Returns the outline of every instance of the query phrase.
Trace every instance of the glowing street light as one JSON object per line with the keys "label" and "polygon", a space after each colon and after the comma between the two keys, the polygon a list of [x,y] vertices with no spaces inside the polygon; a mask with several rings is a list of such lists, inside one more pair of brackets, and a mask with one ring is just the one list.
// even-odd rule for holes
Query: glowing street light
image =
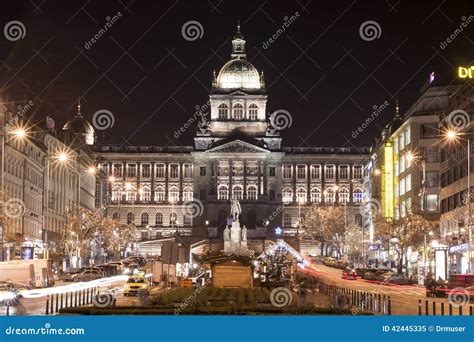
{"label": "glowing street light", "polygon": [[57,157],[56,157],[58,161],[62,162],[66,162],[68,159],[68,155],[66,153],[62,152],[58,154]]}
{"label": "glowing street light", "polygon": [[458,134],[457,133],[455,130],[451,129],[450,129],[448,130],[447,130],[445,134],[447,139],[447,140],[452,141],[456,139]]}
{"label": "glowing street light", "polygon": [[26,130],[23,128],[18,128],[14,130],[13,133],[14,136],[20,139],[22,139],[26,137]]}
{"label": "glowing street light", "polygon": [[111,176],[108,178],[109,182],[115,182],[116,178],[113,176]]}
{"label": "glowing street light", "polygon": [[90,166],[87,170],[88,173],[92,175],[95,175],[97,172],[97,168],[94,166]]}

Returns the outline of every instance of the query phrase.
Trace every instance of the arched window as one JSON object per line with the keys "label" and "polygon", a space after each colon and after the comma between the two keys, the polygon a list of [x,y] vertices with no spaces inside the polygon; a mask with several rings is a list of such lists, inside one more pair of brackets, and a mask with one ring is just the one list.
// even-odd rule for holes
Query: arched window
{"label": "arched window", "polygon": [[291,188],[287,187],[282,190],[282,199],[283,203],[289,203],[293,201],[293,192]]}
{"label": "arched window", "polygon": [[333,189],[331,188],[329,188],[324,191],[324,197],[325,203],[334,203],[335,201],[335,193]]}
{"label": "arched window", "polygon": [[363,194],[362,189],[358,188],[355,188],[353,191],[353,202],[356,203],[361,203],[363,199]]}
{"label": "arched window", "polygon": [[149,187],[147,186],[145,186],[141,188],[139,192],[140,196],[140,200],[144,202],[149,202],[151,198],[151,192]]}
{"label": "arched window", "polygon": [[177,224],[177,214],[175,213],[170,213],[170,224],[173,225]]}
{"label": "arched window", "polygon": [[169,202],[178,202],[179,200],[179,191],[177,187],[175,186],[171,186],[169,189],[169,198],[168,196]]}
{"label": "arched window", "polygon": [[185,187],[183,191],[183,201],[187,202],[191,202],[193,199],[193,191],[191,187]]}
{"label": "arched window", "polygon": [[141,218],[141,224],[143,225],[147,225],[149,222],[149,217],[148,213],[142,213]]}
{"label": "arched window", "polygon": [[349,201],[349,191],[348,189],[343,187],[343,188],[340,189],[338,193],[339,197],[339,203],[348,203]]}
{"label": "arched window", "polygon": [[156,212],[155,221],[155,225],[162,225],[163,223],[163,214],[159,212],[157,214]]}
{"label": "arched window", "polygon": [[233,106],[233,119],[236,120],[242,120],[244,117],[244,110],[242,104],[241,104],[238,103]]}
{"label": "arched window", "polygon": [[218,116],[219,120],[227,120],[228,118],[228,108],[230,107],[226,106],[228,105],[223,103],[218,106]]}
{"label": "arched window", "polygon": [[257,190],[256,186],[249,186],[247,189],[247,199],[252,200],[256,200],[257,198]]}
{"label": "arched window", "polygon": [[310,192],[310,198],[311,202],[316,203],[320,203],[321,201],[321,190],[318,188],[312,188]]}
{"label": "arched window", "polygon": [[249,120],[257,120],[258,118],[258,106],[255,104],[250,104],[248,111],[248,114]]}
{"label": "arched window", "polygon": [[220,185],[218,189],[218,200],[228,200],[229,193],[228,188],[226,185]]}
{"label": "arched window", "polygon": [[291,226],[292,221],[291,216],[289,213],[284,213],[283,218],[283,226],[287,227]]}
{"label": "arched window", "polygon": [[112,198],[111,198],[113,202],[116,202],[120,201],[122,196],[123,190],[120,186],[114,186],[112,190]]}
{"label": "arched window", "polygon": [[126,201],[131,202],[135,202],[137,198],[137,189],[132,185],[127,185],[126,188]]}
{"label": "arched window", "polygon": [[307,199],[307,193],[305,188],[301,187],[297,189],[296,194],[296,199],[298,203],[306,203]]}
{"label": "arched window", "polygon": [[157,202],[164,202],[165,200],[165,189],[161,186],[159,186],[155,188],[154,200]]}
{"label": "arched window", "polygon": [[232,194],[233,198],[237,199],[238,200],[242,200],[243,198],[243,191],[242,186],[238,185],[235,185],[232,190]]}
{"label": "arched window", "polygon": [[120,220],[120,214],[118,212],[114,212],[112,216],[112,219],[115,220]]}
{"label": "arched window", "polygon": [[127,214],[127,224],[133,224],[134,222],[134,214],[130,212],[128,213]]}

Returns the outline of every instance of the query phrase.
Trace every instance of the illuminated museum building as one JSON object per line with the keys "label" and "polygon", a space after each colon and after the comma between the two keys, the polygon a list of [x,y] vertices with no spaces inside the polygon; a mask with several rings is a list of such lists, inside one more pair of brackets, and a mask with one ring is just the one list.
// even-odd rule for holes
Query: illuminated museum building
{"label": "illuminated museum building", "polygon": [[[369,155],[368,149],[308,147],[284,147],[280,134],[285,132],[270,125],[263,72],[259,72],[246,58],[244,39],[239,29],[232,41],[231,59],[214,75],[209,102],[210,111],[199,123],[193,146],[171,147],[145,146],[98,146],[98,157],[101,169],[108,177],[102,181],[107,182],[108,194],[106,201],[107,214],[125,223],[133,223],[140,227],[143,239],[153,239],[177,234],[184,235],[205,235],[216,236],[225,224],[230,210],[229,200],[233,195],[242,203],[241,223],[249,229],[249,237],[271,235],[281,232],[285,235],[297,235],[300,221],[311,204],[328,205],[345,205],[348,221],[361,223],[362,218],[359,212],[359,205],[362,200],[364,164]],[[193,202],[198,215],[187,214],[186,203]]]}

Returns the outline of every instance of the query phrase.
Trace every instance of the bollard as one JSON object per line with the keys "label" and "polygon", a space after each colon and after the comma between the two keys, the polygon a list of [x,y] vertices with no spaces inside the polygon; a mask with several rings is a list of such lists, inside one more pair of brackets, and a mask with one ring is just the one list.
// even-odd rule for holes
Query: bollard
{"label": "bollard", "polygon": [[459,316],[462,316],[463,314],[463,310],[461,304],[459,307]]}
{"label": "bollard", "polygon": [[420,298],[418,301],[418,315],[421,316],[422,314],[422,301]]}
{"label": "bollard", "polygon": [[7,305],[6,308],[6,316],[9,316],[10,314],[10,305]]}
{"label": "bollard", "polygon": [[434,300],[432,303],[432,308],[433,316],[436,316],[436,303]]}
{"label": "bollard", "polygon": [[391,315],[391,299],[389,295],[388,298],[388,315]]}
{"label": "bollard", "polygon": [[55,301],[56,300],[55,312],[56,314],[59,310],[59,293],[56,293],[56,297]]}
{"label": "bollard", "polygon": [[46,310],[45,314],[48,315],[49,313],[49,294],[46,298]]}
{"label": "bollard", "polygon": [[53,313],[54,303],[54,295],[51,295],[50,311],[51,315]]}
{"label": "bollard", "polygon": [[76,289],[75,293],[74,298],[75,296],[74,303],[75,301],[74,307],[77,307],[78,303],[78,294]]}
{"label": "bollard", "polygon": [[429,313],[428,300],[426,300],[425,303],[425,315],[429,315]]}
{"label": "bollard", "polygon": [[381,306],[381,295],[379,292],[378,297],[378,312],[380,313],[382,309]]}
{"label": "bollard", "polygon": [[442,301],[441,306],[441,315],[444,316],[444,304]]}
{"label": "bollard", "polygon": [[470,306],[469,311],[470,312],[469,315],[472,316],[473,314],[473,308],[474,307]]}
{"label": "bollard", "polygon": [[65,306],[66,308],[69,307],[68,302],[69,292],[66,292],[65,301]]}
{"label": "bollard", "polygon": [[61,292],[61,297],[60,301],[61,299],[60,309],[64,308],[63,307],[63,292]]}
{"label": "bollard", "polygon": [[452,305],[453,304],[449,303],[449,315],[452,316],[453,314],[452,309]]}

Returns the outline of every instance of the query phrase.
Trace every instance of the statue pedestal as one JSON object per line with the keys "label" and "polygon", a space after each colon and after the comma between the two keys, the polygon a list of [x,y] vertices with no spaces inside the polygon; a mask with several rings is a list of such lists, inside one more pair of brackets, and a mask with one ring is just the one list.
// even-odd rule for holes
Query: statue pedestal
{"label": "statue pedestal", "polygon": [[[229,230],[228,234],[224,233],[224,254],[231,255],[231,254],[240,255],[248,255],[246,236],[244,241],[242,234],[242,229],[239,221],[233,221],[231,227],[227,227],[226,230]],[[226,236],[230,236],[228,240],[226,240]]]}

